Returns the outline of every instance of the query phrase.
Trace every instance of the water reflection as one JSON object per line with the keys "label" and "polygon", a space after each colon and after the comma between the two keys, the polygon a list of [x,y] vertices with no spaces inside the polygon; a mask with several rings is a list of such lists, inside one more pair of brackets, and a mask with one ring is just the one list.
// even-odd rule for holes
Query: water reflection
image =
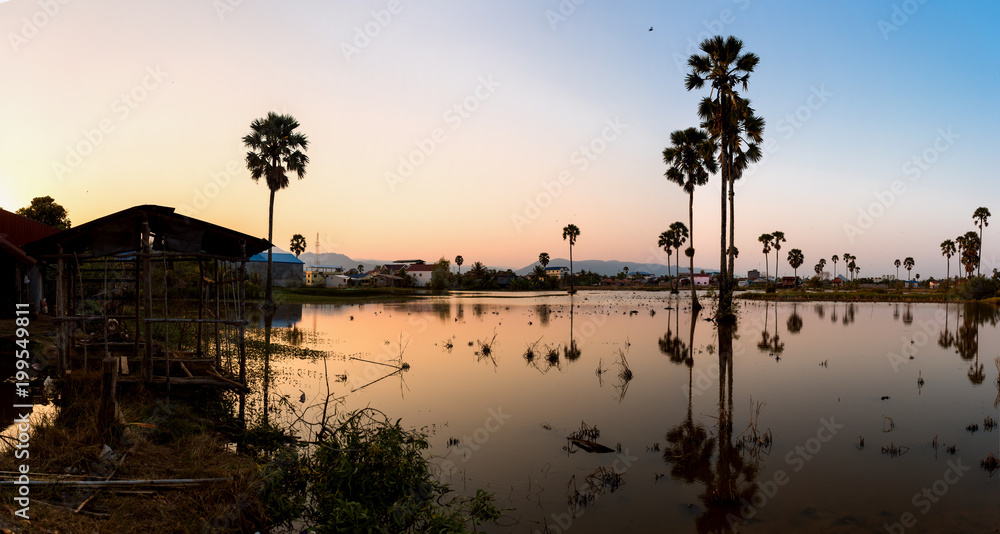
{"label": "water reflection", "polygon": [[[912,493],[940,477],[943,468],[930,451],[930,438],[957,447],[956,460],[973,465],[995,447],[995,434],[964,432],[994,400],[993,379],[993,348],[1000,345],[996,307],[978,309],[961,305],[818,303],[748,303],[740,313],[740,327],[703,325],[705,317],[680,308],[663,295],[583,292],[574,295],[439,297],[422,301],[361,307],[305,306],[301,314],[305,323],[275,330],[265,320],[251,337],[256,347],[272,346],[253,353],[254,413],[265,403],[271,419],[301,394],[321,399],[326,393],[326,365],[339,382],[329,381],[333,395],[346,395],[342,410],[373,405],[416,428],[428,428],[431,456],[452,459],[460,468],[449,481],[460,495],[483,486],[496,492],[519,525],[483,531],[506,534],[540,531],[565,509],[566,480],[608,464],[611,457],[563,451],[566,436],[584,421],[601,426],[601,439],[641,459],[629,466],[620,490],[589,505],[573,532],[629,531],[619,523],[626,516],[638,532],[669,525],[681,532],[786,531],[835,531],[839,521],[859,518],[858,530],[877,531],[886,517],[913,510]],[[756,482],[770,483],[775,472],[789,467],[787,453],[815,441],[817,419],[832,416],[850,428],[824,446],[791,488],[785,487],[746,523],[744,505],[763,499]],[[987,477],[975,468],[947,496],[963,504],[961,513],[939,506],[919,518],[928,531],[948,531],[946,520],[957,518],[967,531],[979,530],[979,519],[969,520],[968,506],[980,511],[990,499],[980,490]],[[781,439],[771,456],[769,435],[755,435],[742,417],[754,401],[768,403],[761,416]],[[903,462],[880,456],[878,446],[892,443],[912,449]],[[489,409],[513,416],[495,432],[482,428]],[[413,369],[399,385],[385,377],[401,374],[395,364],[404,349]],[[490,343],[493,365],[484,365],[473,355],[484,347],[475,341]],[[454,321],[465,303],[485,320]],[[462,437],[461,448],[472,452],[456,458],[445,440]],[[882,413],[894,418],[898,426],[892,434],[882,433]],[[623,378],[619,357],[635,368],[636,379]],[[894,364],[884,355],[900,352],[917,356]],[[789,361],[776,367],[752,348]],[[821,320],[802,327],[810,306]],[[872,445],[860,451],[854,446],[862,433]],[[901,322],[906,311],[912,325]]]}
{"label": "water reflection", "polygon": [[[694,422],[692,413],[693,367],[689,368],[687,413],[685,419],[666,433],[667,448],[663,458],[671,467],[671,477],[683,482],[705,486],[699,497],[705,509],[694,521],[698,533],[736,532],[741,522],[741,509],[751,503],[757,490],[755,483],[762,456],[760,447],[748,447],[745,440],[733,436],[733,341],[735,325],[719,324],[717,328],[718,338],[718,381],[719,393],[716,437],[711,437],[703,424]],[[692,339],[696,320],[692,319]]]}

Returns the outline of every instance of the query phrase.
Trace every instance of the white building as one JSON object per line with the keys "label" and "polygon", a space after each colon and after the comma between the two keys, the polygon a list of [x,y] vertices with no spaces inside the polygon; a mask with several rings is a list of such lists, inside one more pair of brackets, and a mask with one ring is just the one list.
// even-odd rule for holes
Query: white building
{"label": "white building", "polygon": [[430,284],[433,271],[435,265],[419,264],[411,265],[406,268],[406,273],[414,279],[414,285],[418,287],[425,287]]}

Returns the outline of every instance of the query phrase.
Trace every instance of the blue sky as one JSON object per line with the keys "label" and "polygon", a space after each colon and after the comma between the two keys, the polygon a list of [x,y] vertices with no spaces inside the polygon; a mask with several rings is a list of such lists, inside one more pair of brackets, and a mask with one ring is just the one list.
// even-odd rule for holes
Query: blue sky
{"label": "blue sky", "polygon": [[[155,4],[93,1],[11,0],[0,5],[3,73],[0,98],[0,207],[14,211],[36,196],[51,195],[69,209],[75,224],[143,202],[174,206],[202,219],[266,236],[267,190],[249,179],[240,141],[252,120],[273,110],[294,115],[311,141],[307,176],[276,195],[275,243],[284,248],[293,232],[306,235],[313,251],[317,232],[321,251],[373,258],[464,256],[466,261],[518,268],[535,260],[541,251],[567,256],[560,229],[571,221],[582,229],[574,258],[664,262],[655,239],[673,220],[687,221],[687,195],[664,179],[661,153],[672,131],[697,125],[696,106],[703,93],[684,91],[682,63],[706,35],[735,35],[762,59],[746,93],[766,122],[766,158],[737,186],[738,271],[765,266],[756,236],[779,229],[789,238],[783,249],[802,248],[807,273],[820,257],[853,253],[866,276],[895,273],[891,261],[913,255],[922,278],[945,275],[938,243],[973,229],[971,212],[999,198],[993,155],[1000,109],[990,97],[1000,79],[993,26],[1000,9],[996,2],[763,2],[758,0],[683,2],[523,1],[485,2],[190,0]],[[696,264],[717,268],[719,213],[717,178],[695,192]],[[1000,265],[1000,235],[995,224],[986,229],[984,267]]]}

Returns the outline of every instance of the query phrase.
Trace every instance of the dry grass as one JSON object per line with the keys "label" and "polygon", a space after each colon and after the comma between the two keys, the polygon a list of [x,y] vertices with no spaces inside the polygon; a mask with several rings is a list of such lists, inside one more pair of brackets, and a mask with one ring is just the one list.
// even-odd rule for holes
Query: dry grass
{"label": "dry grass", "polygon": [[[241,532],[259,523],[263,515],[258,495],[259,482],[257,467],[251,458],[233,452],[225,437],[215,432],[217,422],[191,406],[205,404],[201,398],[179,403],[177,392],[173,396],[173,404],[157,403],[148,395],[138,390],[120,391],[120,419],[125,425],[117,436],[108,435],[96,428],[96,396],[87,393],[99,391],[96,375],[77,375],[64,383],[62,408],[58,416],[39,421],[32,426],[30,468],[34,479],[39,480],[47,473],[63,480],[88,478],[102,480],[110,476],[113,480],[231,478],[228,482],[201,485],[193,489],[177,490],[136,488],[98,490],[60,486],[32,486],[29,524],[14,516],[12,487],[2,488],[4,506],[0,507],[0,527],[26,533],[79,532],[147,533],[152,532]],[[5,441],[0,447],[0,470],[16,470],[14,455]],[[113,460],[100,457],[106,443],[116,452]],[[155,429],[127,424],[137,422],[153,424]],[[85,502],[79,514],[73,512]]]}

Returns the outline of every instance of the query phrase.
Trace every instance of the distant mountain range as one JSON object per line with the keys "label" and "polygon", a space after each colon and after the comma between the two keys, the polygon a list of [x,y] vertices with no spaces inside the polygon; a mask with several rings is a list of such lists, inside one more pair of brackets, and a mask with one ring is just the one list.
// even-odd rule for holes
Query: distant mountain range
{"label": "distant mountain range", "polygon": [[[594,260],[574,260],[573,265],[574,270],[578,272],[584,270],[594,272],[604,276],[613,276],[623,271],[624,267],[629,267],[629,273],[646,272],[659,276],[675,274],[674,267],[657,263],[653,264],[633,262]],[[392,264],[395,260],[353,259],[341,253],[325,253],[317,255],[310,252],[305,252],[298,257],[308,265],[327,265],[340,266],[347,270],[363,264],[365,270],[371,269],[377,265]],[[569,266],[569,260],[564,258],[551,258],[548,267]],[[535,262],[514,271],[517,275],[524,275],[529,274],[537,263]],[[703,269],[696,267],[694,272],[718,273],[713,269]],[[689,269],[681,264],[680,273],[686,273]],[[487,266],[500,270],[506,270],[508,267]],[[467,263],[463,265],[463,272],[472,265]],[[429,263],[433,261],[422,258]],[[395,258],[399,259],[411,259],[409,258]]]}

